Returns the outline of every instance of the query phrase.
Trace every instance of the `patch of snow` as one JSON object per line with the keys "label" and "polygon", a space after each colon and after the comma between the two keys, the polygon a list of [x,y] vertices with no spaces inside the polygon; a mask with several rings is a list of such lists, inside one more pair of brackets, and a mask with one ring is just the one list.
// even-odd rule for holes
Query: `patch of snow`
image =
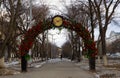
{"label": "patch of snow", "polygon": [[41,62],[41,65],[45,64],[47,62]]}
{"label": "patch of snow", "polygon": [[39,68],[43,65],[35,65],[37,66],[33,66],[36,68]]}
{"label": "patch of snow", "polygon": [[75,63],[75,65],[80,66],[82,64],[80,63]]}
{"label": "patch of snow", "polygon": [[95,74],[95,78],[100,78],[100,75],[96,73],[93,74]]}
{"label": "patch of snow", "polygon": [[19,61],[15,61],[11,62],[5,62],[6,67],[7,66],[19,64]]}
{"label": "patch of snow", "polygon": [[64,58],[61,60],[66,61],[72,61],[70,59]]}
{"label": "patch of snow", "polygon": [[55,58],[57,59],[51,59],[46,62],[50,63],[54,63],[59,62],[62,60],[59,58]]}
{"label": "patch of snow", "polygon": [[20,72],[15,72],[12,74],[17,75],[15,74],[20,74]]}
{"label": "patch of snow", "polygon": [[33,67],[38,68],[42,67],[45,63],[46,65],[46,62],[41,62],[41,63],[34,65],[33,66]]}
{"label": "patch of snow", "polygon": [[57,58],[53,59],[48,60],[48,63],[54,63],[62,61],[72,61],[66,58],[61,58],[63,59]]}

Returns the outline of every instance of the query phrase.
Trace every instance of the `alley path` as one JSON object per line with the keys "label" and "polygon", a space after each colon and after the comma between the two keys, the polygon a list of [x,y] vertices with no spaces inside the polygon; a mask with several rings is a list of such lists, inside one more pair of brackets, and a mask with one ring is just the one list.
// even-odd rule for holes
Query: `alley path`
{"label": "alley path", "polygon": [[93,75],[87,71],[82,70],[82,69],[79,68],[81,67],[77,67],[74,63],[67,61],[61,61],[59,62],[51,63],[47,63],[40,68],[34,69],[28,69],[28,72],[27,73],[23,73],[16,75],[4,76],[0,76],[0,78],[93,78]]}

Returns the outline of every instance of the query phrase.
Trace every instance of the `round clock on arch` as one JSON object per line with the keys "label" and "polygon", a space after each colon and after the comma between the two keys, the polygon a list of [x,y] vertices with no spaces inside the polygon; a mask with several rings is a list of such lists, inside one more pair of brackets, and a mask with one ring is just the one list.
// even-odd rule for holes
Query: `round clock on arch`
{"label": "round clock on arch", "polygon": [[59,27],[63,24],[63,20],[62,16],[57,15],[57,16],[54,17],[52,21],[55,26]]}

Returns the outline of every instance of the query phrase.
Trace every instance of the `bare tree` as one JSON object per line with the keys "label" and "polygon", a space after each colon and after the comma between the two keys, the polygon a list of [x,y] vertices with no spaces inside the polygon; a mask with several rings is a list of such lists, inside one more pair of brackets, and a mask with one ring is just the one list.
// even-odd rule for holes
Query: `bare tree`
{"label": "bare tree", "polygon": [[5,53],[6,52],[4,52],[7,46],[7,43],[9,43],[11,39],[11,36],[12,38],[14,34],[16,29],[16,21],[18,18],[21,4],[20,0],[13,1],[11,0],[3,0],[3,3],[2,4],[5,8],[2,9],[6,9],[6,10],[8,14],[7,15],[9,16],[7,22],[8,23],[7,26],[8,31],[6,32],[10,32],[6,34],[8,35],[5,35],[5,40],[4,38],[3,43],[1,47],[0,54],[0,58],[4,58],[3,57]]}
{"label": "bare tree", "polygon": [[[11,49],[15,52],[13,53],[17,53],[17,47],[20,43],[21,40],[20,39],[23,34],[27,31],[30,25],[29,24],[29,8],[27,4],[28,4],[28,1],[26,0],[2,0],[3,1],[2,3],[0,2],[3,5],[1,6],[5,6],[1,9],[4,10],[5,10],[5,12],[4,16],[0,17],[0,29],[5,36],[5,39],[3,41],[3,45],[2,43],[0,54],[0,58],[2,58],[3,57],[5,53],[4,51],[6,48],[9,43],[9,46],[12,47],[8,49]],[[37,13],[35,14],[33,12],[33,16],[36,15],[38,13],[39,17],[41,15],[39,14],[43,14],[41,16],[42,16],[41,18],[42,20],[46,18],[48,11],[48,6],[47,8],[44,4],[44,6],[40,7],[42,9],[41,12],[35,12]],[[36,19],[36,24],[38,20],[39,23],[39,20],[41,19]],[[42,10],[44,10],[44,12],[47,12],[45,13],[40,13],[43,12]],[[37,11],[39,11],[38,9],[40,9],[38,8],[37,7]],[[32,19],[35,20],[35,19],[36,18]],[[34,8],[33,10],[35,11]],[[38,18],[38,16],[36,17]]]}
{"label": "bare tree", "polygon": [[33,20],[34,18],[37,24],[40,20],[46,19],[49,14],[50,13],[49,8],[47,5],[41,4],[43,5],[37,6],[34,5],[32,9],[33,15]]}
{"label": "bare tree", "polygon": [[66,42],[62,47],[62,51],[63,57],[68,58],[70,59],[72,55],[72,50],[71,43],[70,42]]}
{"label": "bare tree", "polygon": [[98,22],[99,29],[100,35],[102,46],[102,53],[104,57],[104,65],[107,65],[106,52],[106,43],[105,39],[106,37],[106,31],[109,25],[113,18],[115,11],[117,7],[120,3],[120,0],[108,0],[110,1],[106,0],[98,0],[100,1],[96,0],[92,0],[94,1],[90,0],[88,1],[91,1],[91,4],[93,6],[97,19],[96,19]]}
{"label": "bare tree", "polygon": [[118,39],[108,45],[107,48],[107,52],[113,53],[118,52],[120,52],[120,48],[119,43],[120,45],[120,39]]}
{"label": "bare tree", "polygon": [[[89,12],[87,10],[88,7],[82,3],[76,0],[77,1],[71,1],[71,4],[69,5],[65,5],[67,4],[63,1],[64,2],[63,5],[65,8],[65,9],[67,12],[67,13],[63,15],[70,20],[72,20],[70,21],[74,23],[75,22],[79,22],[84,26],[87,28],[88,28],[88,14]],[[75,58],[80,56],[77,56],[77,52],[78,54],[80,50],[78,52],[77,49],[81,47],[78,47],[78,43],[80,46],[80,42],[76,42],[81,39],[80,38],[80,37],[77,38],[78,35],[74,35],[77,33],[73,33],[75,32],[70,30],[71,36],[70,34],[70,38],[72,46],[72,52],[73,50],[72,55],[72,59],[76,59]],[[79,53],[78,55],[80,55]]]}

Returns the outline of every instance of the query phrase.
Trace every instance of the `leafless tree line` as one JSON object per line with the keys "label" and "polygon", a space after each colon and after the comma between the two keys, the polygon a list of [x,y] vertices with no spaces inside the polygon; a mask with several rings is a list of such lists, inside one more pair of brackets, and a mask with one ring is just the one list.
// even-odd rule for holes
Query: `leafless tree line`
{"label": "leafless tree line", "polygon": [[[65,2],[64,4],[66,13],[64,13],[62,12],[65,17],[72,20],[79,22],[85,27],[88,28],[91,33],[91,35],[94,41],[94,28],[98,26],[99,30],[100,35],[98,41],[97,41],[99,45],[100,41],[102,44],[102,55],[105,55],[106,53],[106,40],[105,42],[107,28],[114,18],[114,16],[116,9],[120,2],[120,0],[89,0],[87,1],[77,0],[73,2],[72,3],[72,0],[70,5],[65,5]],[[3,57],[5,53],[5,49],[7,48],[9,52],[8,53],[12,52],[16,53],[17,52],[17,48],[16,48],[18,45],[19,39],[18,37],[22,38],[22,36],[30,27],[30,21],[29,8],[28,4],[29,4],[28,0],[1,0],[0,3],[0,24],[0,30],[4,35],[4,39],[1,40],[2,42],[0,53],[0,58],[2,58]],[[31,19],[37,21],[35,22],[36,24],[40,21],[38,20],[44,19],[49,15],[50,11],[49,12],[49,7],[43,4],[44,5],[38,6],[33,6],[33,19]],[[45,51],[44,47],[47,45],[45,45],[45,41],[46,35],[44,31],[41,35],[43,36],[41,37],[40,38],[40,42],[36,40],[34,44],[37,47],[33,47],[35,50],[43,52]],[[76,36],[73,32],[74,31],[70,31],[71,33],[71,38],[72,42],[76,41]],[[81,42],[80,38],[77,38],[78,40],[79,41],[72,44],[76,44],[77,47],[77,43],[79,43],[79,47],[81,46]],[[44,55],[44,53],[41,53],[41,55]],[[15,39],[18,38],[18,40]],[[37,51],[33,52],[36,53],[36,52]],[[4,14],[3,12],[4,10]],[[38,46],[39,45],[41,46]]]}
{"label": "leafless tree line", "polygon": [[[0,47],[1,48],[0,51],[0,58],[1,58],[7,53],[9,59],[10,57],[12,52],[13,55],[14,53],[14,57],[18,57],[18,47],[20,44],[21,40],[23,37],[23,36],[30,27],[30,19],[29,8],[28,3],[29,5],[29,0],[1,0],[0,3],[0,32],[1,32],[0,39],[1,37],[0,42],[1,42]],[[49,13],[49,7],[43,4],[40,6],[33,5],[32,12],[33,10],[33,19],[31,20],[35,20],[35,24],[36,24],[41,20],[45,19]],[[35,41],[33,45],[38,47],[33,47],[33,49],[37,48],[37,52],[38,52],[38,50],[41,54],[41,56],[44,52],[41,50],[45,50],[43,44],[45,44],[46,34],[44,31],[42,34],[39,34],[43,36],[38,36]],[[33,52],[32,56],[33,54],[34,56],[36,52]]]}
{"label": "leafless tree line", "polygon": [[[101,48],[99,47],[97,47],[101,49],[99,52],[101,52],[102,56],[104,56],[104,60],[106,59],[106,34],[107,28],[108,28],[110,23],[114,20],[117,8],[119,5],[120,4],[120,0],[108,0],[110,1],[106,0],[89,0],[85,1],[81,0],[77,0],[73,1],[71,0],[72,3],[70,5],[66,5],[65,1],[63,0],[62,1],[64,6],[65,6],[67,13],[65,14],[64,15],[68,18],[72,20],[74,20],[78,22],[82,22],[80,23],[87,28],[88,28],[91,33],[92,38],[94,41],[94,28],[98,27],[99,29],[99,33],[100,33],[97,41],[97,45],[100,45],[101,42]],[[104,61],[104,65],[105,64],[106,64],[108,63]],[[74,39],[73,37],[72,39]]]}

